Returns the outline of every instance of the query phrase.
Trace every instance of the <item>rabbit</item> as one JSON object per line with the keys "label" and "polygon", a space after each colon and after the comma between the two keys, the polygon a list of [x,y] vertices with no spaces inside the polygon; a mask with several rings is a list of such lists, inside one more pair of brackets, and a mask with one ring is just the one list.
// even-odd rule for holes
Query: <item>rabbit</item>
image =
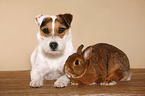
{"label": "rabbit", "polygon": [[65,73],[66,75],[70,80],[71,84],[91,84],[110,85],[114,85],[118,83],[116,82],[123,81],[127,81],[131,80],[131,77],[132,73],[130,69],[129,61],[125,53],[119,49],[112,45],[105,43],[98,43],[98,44],[91,46],[87,47],[83,52],[82,50],[84,46],[83,44],[78,47],[77,52],[68,57],[68,58],[65,63],[64,68]]}

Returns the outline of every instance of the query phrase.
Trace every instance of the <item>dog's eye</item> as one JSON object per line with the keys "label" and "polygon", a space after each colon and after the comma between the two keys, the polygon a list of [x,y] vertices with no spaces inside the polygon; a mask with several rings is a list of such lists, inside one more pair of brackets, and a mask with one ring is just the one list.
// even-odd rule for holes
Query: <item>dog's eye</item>
{"label": "dog's eye", "polygon": [[66,29],[61,27],[60,26],[58,33],[59,31],[59,34],[63,33]]}
{"label": "dog's eye", "polygon": [[46,28],[42,30],[45,34],[49,34],[49,32],[48,28]]}
{"label": "dog's eye", "polygon": [[76,60],[75,63],[75,65],[79,65],[79,60]]}

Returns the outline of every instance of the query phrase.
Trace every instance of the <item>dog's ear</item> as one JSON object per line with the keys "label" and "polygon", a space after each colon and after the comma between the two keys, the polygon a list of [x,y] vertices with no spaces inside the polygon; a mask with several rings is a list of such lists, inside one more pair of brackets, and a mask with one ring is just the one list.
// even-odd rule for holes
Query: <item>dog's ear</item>
{"label": "dog's ear", "polygon": [[59,14],[58,16],[60,16],[63,20],[64,18],[64,20],[66,23],[68,27],[70,27],[73,17],[71,14],[67,13],[63,14]]}
{"label": "dog's ear", "polygon": [[35,18],[35,20],[38,25],[39,27],[42,21],[41,18],[43,15],[37,15]]}

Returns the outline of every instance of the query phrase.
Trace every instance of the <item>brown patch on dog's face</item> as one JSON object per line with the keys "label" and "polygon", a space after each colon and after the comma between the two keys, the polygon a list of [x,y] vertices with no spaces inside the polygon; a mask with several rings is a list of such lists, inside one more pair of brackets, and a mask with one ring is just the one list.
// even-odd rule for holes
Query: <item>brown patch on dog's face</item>
{"label": "brown patch on dog's face", "polygon": [[40,28],[40,34],[46,37],[51,36],[52,32],[52,18],[50,17],[46,18],[42,21]]}
{"label": "brown patch on dog's face", "polygon": [[58,15],[55,21],[55,29],[54,27],[55,36],[60,36],[58,37],[63,38],[65,34],[67,34],[69,30],[68,31],[69,27],[67,28],[66,24],[65,26],[65,21],[63,21]]}

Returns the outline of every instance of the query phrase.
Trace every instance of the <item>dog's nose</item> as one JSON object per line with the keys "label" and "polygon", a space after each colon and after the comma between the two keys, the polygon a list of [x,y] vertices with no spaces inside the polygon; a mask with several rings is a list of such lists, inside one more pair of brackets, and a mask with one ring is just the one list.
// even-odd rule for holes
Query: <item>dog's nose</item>
{"label": "dog's nose", "polygon": [[55,51],[58,46],[58,43],[56,42],[52,42],[51,41],[50,46],[53,51]]}

